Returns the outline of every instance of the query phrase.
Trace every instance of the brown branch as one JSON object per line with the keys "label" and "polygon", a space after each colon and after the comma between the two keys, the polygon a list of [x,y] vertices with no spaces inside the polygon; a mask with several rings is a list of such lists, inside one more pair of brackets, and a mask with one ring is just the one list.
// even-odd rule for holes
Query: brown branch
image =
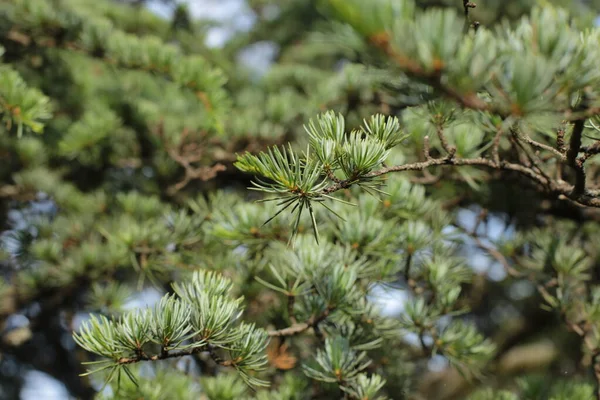
{"label": "brown branch", "polygon": [[566,161],[566,154],[558,150],[553,147],[536,141],[529,137],[528,135],[520,133],[521,134],[517,134],[518,139],[523,141],[528,144],[541,150],[547,151],[551,153],[557,157],[562,161]]}
{"label": "brown branch", "polygon": [[326,168],[325,166],[325,171],[328,178],[334,182],[338,183],[341,182],[341,179],[337,178],[329,166],[327,166]]}
{"label": "brown branch", "polygon": [[600,354],[596,352],[592,357],[593,370],[596,382],[596,400],[600,400]]}
{"label": "brown branch", "polygon": [[426,161],[428,161],[432,159],[431,155],[430,154],[430,148],[429,137],[430,136],[426,135],[423,140],[423,155]]}
{"label": "brown branch", "polygon": [[[581,192],[575,191],[573,186],[565,182],[557,180],[551,180],[530,167],[505,161],[500,161],[499,165],[490,159],[481,157],[475,158],[449,158],[448,156],[443,158],[433,158],[425,161],[382,168],[371,172],[358,178],[369,179],[395,172],[410,171],[420,171],[437,166],[478,166],[495,170],[515,172],[531,180],[545,188],[547,192],[553,195],[558,195],[558,199],[568,199],[583,206],[600,207],[600,191],[593,191]],[[329,186],[322,190],[320,194],[330,194],[340,190],[348,188],[361,180],[354,178],[340,181]]]}
{"label": "brown branch", "polygon": [[443,127],[440,123],[436,127],[436,133],[441,143],[442,147],[446,152],[447,153],[449,158],[453,158],[457,150],[455,146],[451,146],[448,141],[446,137],[444,132]]}
{"label": "brown branch", "polygon": [[469,26],[471,26],[476,29],[478,28],[479,24],[476,20],[471,25],[470,20],[469,12],[470,8],[475,8],[476,4],[467,0],[463,0],[463,4],[465,19],[465,31],[468,31]]}
{"label": "brown branch", "polygon": [[471,8],[475,8],[476,6],[476,5],[468,0],[463,0],[464,14],[467,19],[469,15],[469,9]]}
{"label": "brown branch", "polygon": [[214,348],[208,344],[208,346],[194,347],[189,349],[170,352],[163,349],[160,354],[148,355],[141,351],[133,357],[122,357],[116,360],[117,364],[122,365],[132,364],[145,361],[156,361],[193,355],[201,353],[209,353],[212,359],[218,364],[225,366],[230,366],[235,364],[235,360],[223,360],[214,352]]}
{"label": "brown branch", "polygon": [[545,178],[548,182],[552,182],[552,178],[541,168],[543,162],[537,155],[537,153],[532,154],[529,149],[524,146],[522,142],[519,141],[519,134],[515,131],[513,131],[513,135],[514,141],[518,147],[522,150],[526,157],[529,162],[529,165]]}
{"label": "brown branch", "polygon": [[502,128],[500,126],[497,131],[495,136],[494,137],[492,145],[492,158],[497,167],[500,165],[500,161],[499,152],[500,142],[503,132]]}
{"label": "brown branch", "polygon": [[570,121],[584,120],[587,118],[600,114],[600,107],[591,107],[587,108],[582,108],[575,110],[569,108],[561,111],[565,117],[565,120]]}
{"label": "brown branch", "polygon": [[[388,167],[373,171],[363,176],[362,178],[369,179],[388,174],[392,172],[413,171],[420,171],[435,166],[481,166],[496,169],[516,172],[529,178],[545,186],[548,184],[547,179],[530,168],[522,165],[503,161],[497,167],[493,161],[486,158],[453,158],[446,157],[432,159],[425,161]],[[344,180],[338,183],[332,185],[326,188],[321,192],[324,194],[329,194],[349,187],[357,181],[356,180]]]}
{"label": "brown branch", "polygon": [[225,171],[226,167],[222,164],[218,163],[213,166],[204,166],[196,168],[189,167],[185,167],[185,175],[183,179],[176,184],[169,187],[167,192],[171,195],[175,194],[189,184],[193,180],[197,180],[206,181],[211,179],[215,177],[218,172]]}
{"label": "brown branch", "polygon": [[334,309],[335,308],[327,308],[323,313],[318,316],[314,316],[310,318],[307,322],[301,323],[296,323],[286,328],[278,330],[269,331],[268,334],[269,336],[274,337],[293,336],[304,332],[310,328],[317,328],[318,324],[327,318]]}
{"label": "brown branch", "polygon": [[557,132],[557,138],[556,140],[557,148],[559,152],[564,154],[566,152],[565,141],[565,135],[566,131],[565,127],[565,123],[563,122]]}
{"label": "brown branch", "polygon": [[600,141],[596,142],[590,146],[583,146],[580,148],[580,152],[584,153],[586,155],[590,156],[600,154]]}
{"label": "brown branch", "polygon": [[414,249],[411,245],[407,250],[407,254],[404,271],[403,273],[406,284],[413,289],[414,289],[414,283],[410,278],[410,270],[412,265],[412,261],[414,250]]}
{"label": "brown branch", "polygon": [[585,119],[579,119],[574,122],[573,130],[571,135],[569,147],[567,154],[567,162],[575,170],[575,184],[573,188],[573,195],[582,195],[585,191],[586,178],[583,163],[578,160],[577,156],[580,151],[582,140],[582,134],[584,127]]}
{"label": "brown branch", "polygon": [[293,325],[297,324],[297,321],[295,315],[294,309],[295,301],[296,297],[292,294],[288,294],[288,300],[287,304],[288,316]]}
{"label": "brown branch", "polygon": [[523,147],[521,142],[518,141],[516,137],[513,132],[508,138],[512,146],[512,147],[517,155],[520,163],[525,166],[527,167],[531,167],[532,165],[530,158],[528,156],[525,151],[524,147]]}
{"label": "brown branch", "polygon": [[[170,158],[184,169],[185,173],[183,179],[166,190],[169,195],[173,195],[185,187],[193,180],[197,180],[206,181],[214,178],[218,172],[224,171],[226,168],[221,162],[211,166],[194,166],[193,163],[201,162],[205,155],[203,146],[195,142],[187,142],[190,132],[188,128],[183,129],[179,138],[179,144],[172,147],[168,145],[168,141],[165,134],[163,121],[161,121],[154,129],[156,135],[162,143],[164,151],[168,154]],[[200,137],[205,138],[206,133],[202,133]]]}
{"label": "brown branch", "polygon": [[577,161],[580,165],[584,166],[582,165],[591,157],[595,155],[600,154],[600,141],[596,142],[590,146],[582,146],[579,151],[583,153],[583,155],[579,157],[578,157]]}

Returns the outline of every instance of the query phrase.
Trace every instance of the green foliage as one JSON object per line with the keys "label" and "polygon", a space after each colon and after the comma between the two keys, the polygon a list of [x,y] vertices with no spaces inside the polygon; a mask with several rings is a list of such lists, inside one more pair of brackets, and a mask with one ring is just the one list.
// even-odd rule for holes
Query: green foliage
{"label": "green foliage", "polygon": [[[74,333],[74,340],[86,350],[107,358],[104,365],[90,373],[109,368],[114,371],[121,369],[128,371],[127,365],[136,362],[178,356],[200,352],[213,352],[219,349],[227,349],[231,360],[221,362],[234,367],[249,385],[263,385],[267,383],[249,375],[249,371],[260,371],[266,364],[265,348],[268,343],[268,337],[265,332],[252,325],[242,323],[238,327],[233,327],[240,314],[239,307],[242,298],[233,301],[226,298],[232,284],[226,279],[211,272],[195,271],[189,284],[178,284],[173,288],[180,298],[165,295],[152,310],[126,312],[117,319],[110,320],[103,316],[97,317],[92,315],[89,321],[83,323],[80,333]],[[112,379],[113,373],[107,378],[107,384]]]}
{"label": "green foliage", "polygon": [[137,379],[135,383],[131,380],[123,379],[118,389],[111,393],[104,393],[98,396],[99,399],[122,399],[133,400],[141,398],[156,400],[167,400],[173,397],[185,400],[191,400],[197,398],[202,393],[198,384],[184,374],[171,374],[167,368],[158,368],[153,376]]}
{"label": "green foliage", "polygon": [[[14,125],[17,129],[18,136],[21,137],[23,133],[23,128],[26,127],[37,133],[41,133],[43,129],[45,120],[49,119],[51,115],[50,101],[48,97],[35,88],[28,87],[19,74],[8,65],[2,65],[0,68],[0,90],[1,96],[0,100],[1,112],[3,121],[9,129]],[[0,46],[0,56],[4,51]]]}
{"label": "green foliage", "polygon": [[355,380],[360,372],[370,365],[370,361],[364,361],[366,356],[365,352],[356,353],[350,349],[348,341],[344,338],[340,337],[327,338],[324,351],[318,350],[315,359],[319,367],[313,368],[307,365],[304,366],[304,372],[311,378],[325,382],[334,383],[340,383]]}
{"label": "green foliage", "polygon": [[[209,28],[225,26],[216,21],[195,21],[180,4],[170,22],[142,8],[103,0],[0,1],[0,117],[0,320],[3,324],[0,369],[26,376],[28,366],[60,378],[73,398],[254,400],[387,399],[581,399],[593,397],[600,360],[599,220],[598,153],[600,78],[597,67],[599,30],[590,23],[594,2],[560,2],[563,8],[523,1],[473,3],[381,0],[247,0],[256,24],[218,49],[202,44]],[[273,64],[263,76],[252,73],[239,60],[266,42],[277,46]],[[20,386],[21,379],[3,375],[0,386]]]}

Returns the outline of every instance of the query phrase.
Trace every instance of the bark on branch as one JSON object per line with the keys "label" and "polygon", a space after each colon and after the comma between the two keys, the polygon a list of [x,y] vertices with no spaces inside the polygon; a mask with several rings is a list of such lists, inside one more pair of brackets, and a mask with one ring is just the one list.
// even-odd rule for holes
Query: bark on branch
{"label": "bark on branch", "polygon": [[293,336],[304,332],[310,328],[315,328],[321,322],[327,318],[333,310],[332,308],[328,308],[321,315],[311,317],[308,321],[301,323],[295,323],[289,327],[278,330],[269,331],[268,334],[272,337]]}
{"label": "bark on branch", "polygon": [[[478,166],[494,170],[507,171],[514,172],[531,180],[549,193],[556,195],[561,199],[568,199],[583,206],[600,207],[600,194],[596,191],[583,191],[563,181],[550,179],[533,167],[527,166],[500,160],[498,164],[493,160],[484,157],[470,158],[446,157],[440,158],[432,158],[425,161],[381,168],[360,177],[364,181],[394,172],[411,171],[421,171],[432,167],[441,166],[452,166],[456,167],[465,166]],[[321,193],[327,195],[350,187],[361,181],[356,179],[351,180],[343,180],[333,183],[324,189]]]}

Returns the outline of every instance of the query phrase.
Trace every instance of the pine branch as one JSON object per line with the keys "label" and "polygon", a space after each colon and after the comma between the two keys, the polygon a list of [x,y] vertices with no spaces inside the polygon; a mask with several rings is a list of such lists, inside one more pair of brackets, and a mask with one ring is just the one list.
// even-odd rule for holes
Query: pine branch
{"label": "pine branch", "polygon": [[[373,171],[364,176],[366,179],[373,178],[394,172],[411,171],[420,171],[435,166],[481,166],[490,168],[516,172],[525,176],[541,184],[547,184],[546,178],[529,168],[519,164],[502,161],[498,167],[490,160],[482,157],[476,158],[451,158],[448,156],[443,158],[433,158],[426,161],[388,167]],[[332,185],[323,190],[322,194],[330,194],[337,191],[348,188],[354,184],[354,181],[345,180]]]}
{"label": "pine branch", "polygon": [[[501,160],[499,166],[492,160],[483,157],[473,158],[451,158],[448,156],[443,158],[433,158],[426,161],[400,165],[383,168],[370,172],[363,177],[363,179],[369,179],[385,175],[393,172],[414,171],[418,171],[437,166],[452,166],[456,167],[465,166],[478,166],[496,170],[515,172],[531,180],[545,188],[548,193],[556,194],[584,206],[600,207],[600,194],[593,191],[584,192],[575,190],[573,185],[556,180],[550,180],[542,174],[530,167]],[[349,188],[358,182],[355,180],[343,180],[329,186],[322,191],[321,194],[328,195],[337,191]]]}
{"label": "pine branch", "polygon": [[518,138],[528,144],[541,150],[547,151],[551,153],[559,159],[559,160],[564,161],[567,159],[566,155],[562,152],[551,146],[538,142],[534,140],[526,134],[517,134]]}
{"label": "pine branch", "polygon": [[600,351],[596,350],[592,357],[592,362],[594,377],[596,382],[596,386],[595,391],[596,400],[600,400]]}
{"label": "pine branch", "polygon": [[208,344],[207,346],[197,347],[185,350],[171,352],[163,350],[160,354],[152,355],[147,355],[143,352],[141,352],[137,355],[132,357],[123,357],[115,361],[119,365],[124,365],[133,364],[146,361],[150,361],[150,362],[196,355],[203,353],[207,353],[216,364],[227,367],[233,367],[241,360],[224,360],[214,351],[214,347]]}
{"label": "pine branch", "polygon": [[[226,170],[226,167],[220,163],[210,166],[196,166],[192,164],[199,162],[208,157],[205,153],[206,146],[199,143],[187,143],[186,140],[190,133],[188,129],[184,129],[181,134],[179,146],[170,147],[165,136],[164,125],[162,122],[155,128],[155,133],[162,142],[165,151],[171,159],[181,166],[184,170],[184,177],[178,182],[170,186],[167,190],[168,195],[174,195],[188,185],[191,181],[195,180],[206,181],[214,178],[218,173]],[[202,136],[204,138],[207,134],[205,131]]]}
{"label": "pine branch", "polygon": [[278,330],[270,331],[269,330],[268,335],[272,337],[293,336],[304,332],[310,328],[315,328],[318,324],[326,319],[335,308],[328,308],[318,316],[314,316],[310,318],[307,322],[294,324],[289,327]]}
{"label": "pine branch", "polygon": [[297,324],[297,321],[295,315],[294,308],[296,297],[296,296],[292,294],[288,294],[287,299],[288,299],[287,303],[288,317],[292,323],[293,325]]}
{"label": "pine branch", "polygon": [[573,195],[577,196],[582,195],[585,191],[586,177],[583,162],[577,159],[577,155],[579,154],[582,142],[582,134],[584,129],[585,119],[580,119],[575,121],[571,136],[569,148],[567,154],[567,162],[572,167],[575,172],[575,184],[573,188]]}
{"label": "pine branch", "polygon": [[156,361],[168,359],[173,358],[178,358],[191,355],[197,354],[210,351],[205,347],[196,347],[191,349],[172,352],[165,351],[160,354],[152,355],[149,356],[142,352],[136,356],[130,357],[122,357],[115,361],[120,365],[124,365],[136,363],[144,361]]}
{"label": "pine branch", "polygon": [[455,146],[451,146],[449,143],[447,138],[444,132],[444,127],[440,124],[439,123],[436,127],[436,132],[439,139],[441,143],[442,147],[446,152],[448,156],[449,160],[453,158],[457,150]]}

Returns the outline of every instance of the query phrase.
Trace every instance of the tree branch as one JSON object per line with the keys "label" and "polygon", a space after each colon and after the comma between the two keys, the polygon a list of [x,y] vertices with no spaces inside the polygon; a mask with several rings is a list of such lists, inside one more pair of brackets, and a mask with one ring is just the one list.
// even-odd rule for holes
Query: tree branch
{"label": "tree branch", "polygon": [[214,348],[210,345],[204,345],[206,346],[194,347],[189,349],[171,352],[162,350],[160,354],[148,355],[143,352],[141,352],[135,356],[131,357],[121,357],[116,362],[120,365],[132,364],[144,361],[156,361],[193,355],[201,353],[208,353],[217,364],[224,366],[231,366],[235,364],[235,360],[223,360],[214,352]]}
{"label": "tree branch", "polygon": [[592,357],[592,362],[594,375],[596,382],[596,387],[595,391],[596,397],[597,400],[600,400],[600,353],[596,352]]}
{"label": "tree branch", "polygon": [[349,179],[336,182],[319,192],[325,196],[340,190],[346,189],[363,180],[367,180],[394,172],[411,171],[421,171],[434,166],[478,166],[496,170],[515,172],[531,180],[545,188],[547,192],[558,195],[559,199],[568,199],[583,206],[600,207],[600,192],[594,191],[582,191],[574,190],[574,186],[558,180],[552,180],[530,167],[501,160],[499,164],[490,159],[481,157],[475,158],[451,158],[448,156],[441,158],[432,158],[425,161],[381,168],[364,175],[358,179],[349,180]]}
{"label": "tree branch", "polygon": [[497,167],[498,166],[500,165],[500,159],[499,154],[500,142],[503,132],[502,128],[498,128],[493,140],[491,154],[492,152],[492,158]]}
{"label": "tree branch", "polygon": [[135,356],[131,357],[122,357],[117,360],[117,363],[121,365],[131,364],[143,361],[155,361],[173,358],[177,358],[190,355],[196,354],[204,352],[208,352],[208,349],[203,346],[180,351],[172,352],[161,352],[161,354],[151,355],[146,355],[145,353],[141,353]]}
{"label": "tree branch", "polygon": [[283,329],[270,331],[269,330],[268,335],[272,337],[293,336],[302,333],[310,328],[314,328],[321,322],[327,318],[334,309],[332,308],[327,308],[323,313],[318,316],[314,316],[310,318],[307,322],[294,324],[289,327]]}
{"label": "tree branch", "polygon": [[288,294],[287,298],[288,300],[287,305],[288,317],[292,323],[293,324],[297,324],[297,320],[296,319],[294,310],[295,300],[296,299],[295,295]]}
{"label": "tree branch", "polygon": [[565,154],[551,146],[538,142],[534,140],[527,135],[519,133],[517,134],[518,138],[528,144],[541,150],[544,150],[550,152],[562,161],[565,161],[567,157]]}
{"label": "tree branch", "polygon": [[[388,174],[392,172],[413,171],[420,171],[435,166],[443,166],[447,165],[454,166],[481,166],[490,168],[517,172],[545,186],[548,184],[547,179],[530,168],[522,165],[502,161],[498,166],[491,160],[482,157],[476,158],[451,158],[447,156],[443,158],[432,158],[426,161],[382,168],[371,172],[361,178],[368,179]],[[342,180],[341,182],[335,183],[323,190],[321,194],[330,194],[337,191],[348,188],[358,181],[356,180]]]}
{"label": "tree branch", "polygon": [[457,150],[455,146],[451,146],[448,141],[448,140],[445,135],[443,127],[440,123],[436,127],[436,132],[439,139],[441,143],[442,147],[446,152],[447,153],[449,158],[453,158]]}
{"label": "tree branch", "polygon": [[583,163],[580,163],[577,156],[580,151],[582,140],[582,134],[584,127],[585,119],[581,119],[574,122],[573,130],[571,135],[569,147],[567,154],[567,162],[575,170],[575,184],[573,190],[573,195],[582,195],[585,191],[585,173]]}
{"label": "tree branch", "polygon": [[584,163],[591,157],[595,155],[600,154],[600,141],[596,142],[590,146],[583,146],[580,148],[580,152],[584,154],[583,155],[579,157],[578,156],[577,162],[583,166]]}

